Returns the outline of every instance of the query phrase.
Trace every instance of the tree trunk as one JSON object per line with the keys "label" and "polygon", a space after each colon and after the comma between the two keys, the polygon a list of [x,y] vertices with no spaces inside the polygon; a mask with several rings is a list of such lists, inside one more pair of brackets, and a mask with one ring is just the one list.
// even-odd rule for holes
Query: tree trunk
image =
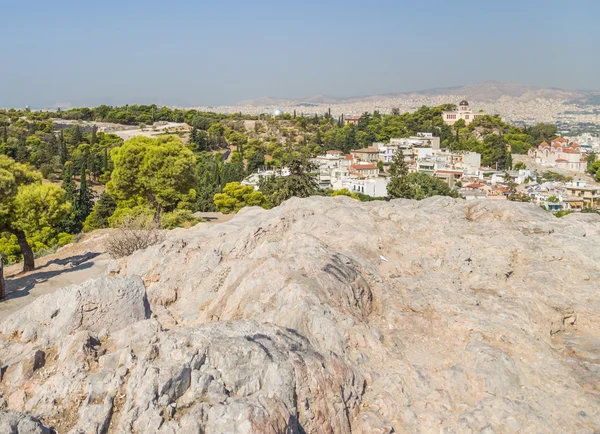
{"label": "tree trunk", "polygon": [[27,241],[25,234],[22,230],[13,230],[13,232],[17,237],[20,248],[24,259],[23,272],[31,271],[35,269],[34,256],[33,252]]}
{"label": "tree trunk", "polygon": [[158,205],[157,203],[154,217],[154,222],[157,227],[159,227],[161,222],[161,214],[162,208],[159,203]]}
{"label": "tree trunk", "polygon": [[1,255],[0,256],[0,300],[6,297],[6,289],[3,272],[3,259]]}

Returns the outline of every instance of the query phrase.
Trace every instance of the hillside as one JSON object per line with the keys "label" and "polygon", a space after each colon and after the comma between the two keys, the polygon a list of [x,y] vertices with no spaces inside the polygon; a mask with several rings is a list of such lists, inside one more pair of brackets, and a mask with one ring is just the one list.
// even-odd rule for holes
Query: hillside
{"label": "hillside", "polygon": [[173,232],[165,242],[108,266],[110,276],[65,288],[42,298],[0,322],[1,381],[0,390],[0,432],[42,432],[52,425],[57,432],[214,433],[303,433],[482,432],[591,433],[600,431],[599,397],[600,300],[598,296],[600,217],[592,214],[571,215],[558,219],[530,204],[471,202],[438,197],[416,202],[403,200],[361,203],[346,197],[293,199],[272,210],[246,208],[228,223]]}
{"label": "hillside", "polygon": [[576,99],[597,94],[598,92],[578,90],[569,90],[554,88],[547,88],[516,83],[495,81],[486,81],[488,82],[477,83],[460,86],[428,89],[384,94],[380,95],[368,95],[348,97],[335,97],[323,95],[318,95],[306,98],[278,98],[266,97],[253,100],[238,101],[237,105],[267,106],[272,105],[289,105],[306,103],[325,104],[332,104],[378,100],[389,98],[408,98],[454,96],[462,96],[473,101],[484,102],[494,102],[504,100],[514,100],[522,102],[527,102],[537,98],[568,100]]}

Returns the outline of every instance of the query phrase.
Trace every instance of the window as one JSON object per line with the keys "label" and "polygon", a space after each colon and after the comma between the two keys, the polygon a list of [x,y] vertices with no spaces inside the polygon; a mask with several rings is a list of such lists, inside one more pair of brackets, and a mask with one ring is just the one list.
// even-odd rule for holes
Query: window
{"label": "window", "polygon": [[467,115],[469,114],[465,115],[465,119],[469,119],[469,115]]}

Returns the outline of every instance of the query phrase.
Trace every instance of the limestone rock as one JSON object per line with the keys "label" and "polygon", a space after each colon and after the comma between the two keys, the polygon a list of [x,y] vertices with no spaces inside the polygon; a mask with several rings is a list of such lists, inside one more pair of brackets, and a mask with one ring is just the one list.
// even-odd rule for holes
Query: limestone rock
{"label": "limestone rock", "polygon": [[244,209],[228,223],[173,232],[165,242],[112,264],[111,273],[120,275],[64,289],[44,300],[40,299],[0,323],[0,357],[3,368],[0,383],[0,408],[31,414],[62,433],[145,432],[172,433],[217,432],[259,433],[524,432],[551,433],[599,431],[600,361],[600,300],[597,283],[600,277],[600,218],[596,215],[571,215],[558,219],[529,204],[481,202],[434,198],[422,201],[358,202],[346,197],[293,199],[273,210]]}

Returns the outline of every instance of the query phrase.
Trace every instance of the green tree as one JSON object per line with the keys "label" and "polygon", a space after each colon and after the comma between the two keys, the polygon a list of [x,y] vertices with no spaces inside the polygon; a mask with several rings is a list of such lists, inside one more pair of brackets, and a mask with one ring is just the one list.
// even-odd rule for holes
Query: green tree
{"label": "green tree", "polygon": [[112,150],[111,155],[114,166],[111,179],[107,184],[107,190],[118,204],[133,200],[139,203],[147,202],[154,210],[154,222],[159,225],[162,211],[172,211],[182,202],[189,202],[195,198],[194,181],[195,158],[192,152],[182,144],[179,138],[172,136],[167,136],[155,139],[139,136],[129,139],[123,146]]}
{"label": "green tree", "polygon": [[26,165],[19,163],[5,156],[0,155],[0,232],[9,232],[15,235],[24,258],[24,266],[23,271],[29,271],[34,269],[34,259],[33,252],[27,241],[25,233],[19,227],[15,225],[16,218],[15,214],[16,200],[19,188],[29,184],[41,182],[41,177],[29,169]]}
{"label": "green tree", "polygon": [[290,172],[289,176],[273,176],[262,178],[259,183],[259,189],[266,195],[269,206],[278,206],[284,201],[294,197],[306,198],[317,193],[319,187],[315,174],[317,166],[303,157],[293,157],[288,161],[287,166]]}
{"label": "green tree", "polygon": [[257,206],[266,207],[266,200],[264,194],[259,191],[255,191],[254,187],[241,185],[239,182],[233,182],[226,185],[223,190],[223,193],[217,193],[214,197],[214,202],[217,210],[225,214],[236,213],[245,206]]}
{"label": "green tree", "polygon": [[434,196],[447,196],[456,198],[459,197],[458,192],[452,189],[443,181],[433,176],[420,172],[422,173],[412,173],[406,176],[405,184],[407,185],[409,199],[420,200]]}
{"label": "green tree", "polygon": [[29,243],[33,243],[37,250],[40,248],[44,248],[56,243],[56,239],[58,224],[71,212],[71,205],[65,198],[65,192],[58,186],[51,184],[42,184],[36,183],[25,185],[19,188],[15,201],[14,218],[13,227],[24,232]]}
{"label": "green tree", "polygon": [[54,234],[58,222],[67,215],[70,209],[70,205],[65,199],[64,191],[58,187],[50,184],[42,185],[40,174],[29,169],[26,165],[19,163],[5,156],[0,156],[0,232],[8,232],[14,234],[17,239],[24,261],[23,271],[32,271],[35,266],[33,251],[27,238],[46,243]]}
{"label": "green tree", "polygon": [[265,158],[263,153],[258,151],[254,153],[248,158],[246,171],[250,174],[255,172],[259,169],[263,167],[265,164]]}
{"label": "green tree", "polygon": [[91,213],[87,217],[83,225],[83,231],[88,232],[97,229],[105,228],[109,227],[109,222],[108,220],[112,215],[116,209],[116,203],[107,192],[103,192],[96,203],[95,203]]}
{"label": "green tree", "polygon": [[408,183],[407,185],[408,167],[402,150],[398,149],[394,155],[389,169],[390,179],[387,188],[388,195],[392,198],[410,198],[411,193]]}

